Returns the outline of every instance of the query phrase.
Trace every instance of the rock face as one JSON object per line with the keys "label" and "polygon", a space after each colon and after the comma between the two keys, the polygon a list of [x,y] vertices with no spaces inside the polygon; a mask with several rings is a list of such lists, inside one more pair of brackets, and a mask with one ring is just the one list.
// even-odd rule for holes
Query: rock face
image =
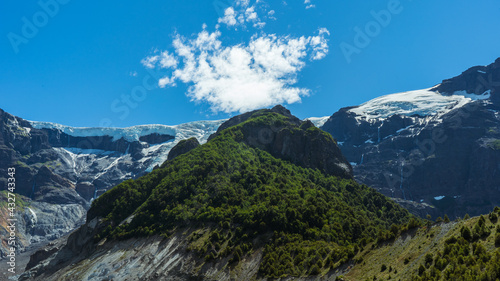
{"label": "rock face", "polygon": [[[53,204],[45,202],[39,202],[28,200],[23,200],[18,194],[17,201],[22,202],[24,207],[19,207],[15,213],[16,224],[17,250],[22,252],[33,246],[46,243],[48,241],[60,238],[77,227],[83,224],[86,212],[86,210],[81,204]],[[3,239],[9,236],[6,219],[10,218],[3,207],[0,213],[0,235]],[[0,252],[3,258],[8,253],[5,247],[1,247]],[[2,196],[2,200],[7,199]]]}
{"label": "rock face", "polygon": [[180,141],[179,143],[170,150],[167,160],[171,160],[178,156],[186,153],[199,146],[200,144],[196,138],[191,138],[189,139]]}
{"label": "rock face", "polygon": [[[216,133],[208,139],[212,139],[219,133],[227,128],[240,124],[243,126],[243,132],[242,141],[249,145],[266,151],[275,157],[289,161],[294,164],[308,168],[316,168],[325,173],[345,178],[352,178],[352,168],[333,139],[327,134],[319,130],[307,130],[315,125],[310,121],[302,121],[291,114],[287,109],[280,105],[271,109],[248,112],[230,119],[221,125]],[[273,112],[286,118],[283,120],[276,120],[271,126],[262,124],[258,122],[245,122],[251,117],[268,112]]]}
{"label": "rock face", "polygon": [[496,205],[500,205],[500,99],[500,58],[492,65],[475,67],[430,89],[390,95],[378,98],[357,107],[344,108],[332,115],[322,128],[337,140],[345,156],[354,167],[354,175],[357,180],[375,188],[387,196],[409,201],[406,206],[417,206],[420,202],[437,207],[430,209],[420,206],[425,212],[419,211],[414,213],[438,215],[461,216],[466,214],[475,215],[487,213]]}
{"label": "rock face", "polygon": [[[125,180],[135,178],[152,170],[154,166],[162,164],[167,158],[169,150],[181,140],[192,137],[201,142],[205,142],[224,120],[218,121],[201,121],[174,126],[156,125],[137,126],[123,129],[111,128],[75,128],[52,123],[30,122],[14,116],[0,109],[0,186],[7,186],[7,170],[12,167],[16,169],[16,192],[26,203],[29,208],[19,212],[20,218],[24,218],[24,213],[38,217],[32,224],[29,220],[20,219],[21,250],[33,243],[54,239],[72,230],[81,223],[92,200],[110,188]],[[2,242],[0,258],[4,257],[6,244]],[[2,221],[8,216],[2,213]],[[0,231],[6,231],[2,227]]]}

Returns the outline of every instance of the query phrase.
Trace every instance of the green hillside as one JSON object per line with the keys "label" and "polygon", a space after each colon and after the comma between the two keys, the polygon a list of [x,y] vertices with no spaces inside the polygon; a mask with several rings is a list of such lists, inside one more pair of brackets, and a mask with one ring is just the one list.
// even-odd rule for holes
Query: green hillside
{"label": "green hillside", "polygon": [[489,215],[451,222],[441,222],[431,226],[422,227],[405,233],[396,239],[379,243],[373,242],[353,258],[356,262],[351,271],[342,279],[347,280],[477,280],[485,281],[490,280],[500,280],[500,224],[498,220],[500,209],[496,207],[494,212]]}
{"label": "green hillside", "polygon": [[244,143],[241,128],[251,125],[260,128],[274,126],[278,123],[290,130],[307,131],[312,135],[327,135],[314,127],[302,128],[290,122],[285,116],[271,112],[261,111],[242,123],[225,129],[209,142],[171,160],[149,174],[138,179],[126,181],[107,192],[94,201],[88,213],[88,221],[96,217],[103,218],[108,227],[97,236],[95,240],[108,239],[122,239],[159,234],[167,237],[177,230],[190,227],[200,229],[190,237],[190,249],[198,253],[205,262],[227,258],[228,266],[235,267],[244,256],[258,249],[264,249],[264,255],[259,271],[262,276],[300,276],[321,274],[346,262],[375,237],[393,237],[403,230],[417,226],[420,222],[397,204],[369,187],[357,184],[353,179],[330,176],[315,169],[300,167],[284,160],[273,157],[267,152]]}

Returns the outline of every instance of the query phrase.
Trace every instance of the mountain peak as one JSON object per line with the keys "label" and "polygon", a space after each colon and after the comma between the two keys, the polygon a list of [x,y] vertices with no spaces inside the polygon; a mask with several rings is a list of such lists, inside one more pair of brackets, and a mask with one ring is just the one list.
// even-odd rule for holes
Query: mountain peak
{"label": "mountain peak", "polygon": [[494,62],[486,66],[475,66],[468,69],[458,76],[448,79],[443,80],[442,83],[431,89],[437,91],[445,95],[451,95],[456,92],[464,91],[469,94],[482,95],[486,92],[491,92],[491,101],[500,101],[500,97],[498,97],[498,92],[500,92],[500,58],[497,58]]}
{"label": "mountain peak", "polygon": [[271,109],[267,109],[257,110],[234,117],[223,123],[215,134],[210,137],[210,140],[221,134],[226,130],[237,130],[240,135],[237,140],[250,146],[264,150],[268,152],[275,157],[289,161],[294,164],[308,168],[316,168],[325,173],[345,178],[352,178],[352,168],[342,154],[334,139],[328,134],[315,127],[313,123],[309,120],[303,121],[292,115],[289,110],[282,106],[278,105]]}

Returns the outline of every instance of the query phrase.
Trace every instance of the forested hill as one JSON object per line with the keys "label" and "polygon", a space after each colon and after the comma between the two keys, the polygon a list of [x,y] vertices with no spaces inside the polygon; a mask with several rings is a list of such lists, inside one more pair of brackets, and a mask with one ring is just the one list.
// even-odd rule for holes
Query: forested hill
{"label": "forested hill", "polygon": [[[402,230],[414,227],[420,222],[398,205],[369,187],[357,184],[350,176],[350,168],[341,154],[336,155],[338,148],[332,137],[315,127],[309,121],[302,122],[290,115],[280,113],[280,107],[272,110],[255,111],[247,118],[218,132],[210,141],[166,162],[159,168],[136,180],[128,180],[110,190],[94,201],[87,217],[87,226],[99,219],[99,231],[92,234],[94,243],[109,243],[126,239],[140,239],[158,234],[168,239],[181,229],[195,229],[185,242],[187,252],[196,254],[199,265],[206,265],[214,262],[226,264],[225,270],[236,270],[252,253],[261,252],[262,256],[258,261],[258,276],[267,277],[316,275],[336,268],[349,260],[367,243],[377,236],[390,237]],[[288,153],[290,145],[302,146],[301,154]],[[335,169],[329,169],[322,161],[333,161],[336,165]]]}
{"label": "forested hill", "polygon": [[[21,280],[92,280],[96,277],[123,280],[271,280],[277,278],[303,280],[467,280],[494,280],[500,276],[498,269],[500,238],[498,221],[499,209],[484,217],[452,221],[446,217],[434,223],[417,219],[391,200],[369,187],[356,183],[345,168],[343,172],[325,169],[315,161],[317,151],[325,153],[342,167],[344,158],[336,154],[335,140],[306,121],[298,120],[281,107],[268,110],[261,110],[231,119],[204,145],[181,143],[171,159],[150,173],[136,180],[128,180],[110,190],[94,201],[88,213],[87,223],[63,243],[36,253]],[[304,150],[299,154],[286,154],[291,139]],[[309,149],[312,144],[319,146],[314,150]]]}

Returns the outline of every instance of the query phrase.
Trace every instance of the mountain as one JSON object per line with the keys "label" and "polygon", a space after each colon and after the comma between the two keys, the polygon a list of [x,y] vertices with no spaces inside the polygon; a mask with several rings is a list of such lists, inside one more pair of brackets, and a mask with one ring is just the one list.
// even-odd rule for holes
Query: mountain
{"label": "mountain", "polygon": [[341,273],[336,271],[376,237],[393,238],[395,234],[418,226],[421,222],[391,200],[370,188],[352,180],[352,171],[333,138],[317,128],[309,121],[301,121],[280,105],[272,109],[259,110],[233,117],[220,126],[205,144],[188,146],[188,141],[180,142],[175,156],[153,171],[135,180],[127,180],[108,191],[93,201],[85,224],[68,237],[59,240],[33,255],[21,280],[265,280],[281,277],[309,280],[307,276],[327,275],[332,278]]}
{"label": "mountain", "polygon": [[500,202],[500,58],[488,66],[477,66],[469,69],[456,77],[445,80],[440,84],[429,89],[393,94],[376,98],[359,106],[344,108],[333,114],[321,128],[332,135],[338,142],[342,151],[353,167],[355,178],[360,182],[375,188],[380,192],[395,199],[406,207],[423,216],[427,214],[456,216],[485,214]]}
{"label": "mountain", "polygon": [[[90,202],[110,188],[125,180],[140,177],[165,161],[171,148],[180,141],[192,137],[202,143],[225,121],[200,121],[173,126],[159,125],[148,125],[125,128],[76,128],[52,123],[27,121],[0,110],[0,182],[2,187],[7,185],[7,170],[12,167],[16,169],[16,191],[20,205],[15,215],[18,220],[19,251],[23,251],[32,243],[38,244],[58,238],[73,230],[84,222],[86,210],[90,207]],[[7,238],[7,214],[2,212],[0,219],[0,233]],[[2,238],[3,242],[0,248],[0,256],[4,259],[6,252],[6,240]],[[2,199],[8,195],[2,191]]]}

